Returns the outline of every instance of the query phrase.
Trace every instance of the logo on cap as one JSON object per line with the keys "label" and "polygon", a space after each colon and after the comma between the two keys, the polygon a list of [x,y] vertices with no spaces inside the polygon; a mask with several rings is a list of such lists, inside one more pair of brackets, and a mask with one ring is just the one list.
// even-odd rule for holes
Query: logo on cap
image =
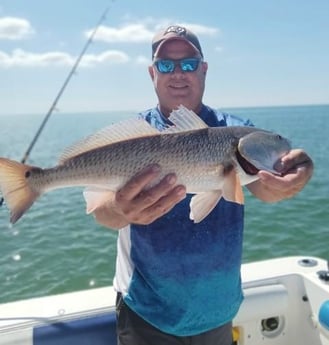
{"label": "logo on cap", "polygon": [[165,32],[164,34],[171,33],[176,33],[178,35],[182,35],[180,36],[186,35],[186,29],[184,27],[176,26],[169,26]]}

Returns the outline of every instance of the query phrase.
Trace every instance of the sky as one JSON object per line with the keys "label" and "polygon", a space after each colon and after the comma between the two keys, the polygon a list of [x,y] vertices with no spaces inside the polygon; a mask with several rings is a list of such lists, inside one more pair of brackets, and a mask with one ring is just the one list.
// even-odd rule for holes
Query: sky
{"label": "sky", "polygon": [[63,0],[50,1],[40,0],[0,0],[0,114],[30,114],[47,112],[104,11],[108,9],[107,14],[57,105],[57,112],[139,111],[155,106],[157,101],[147,67],[151,64],[151,41],[155,32],[171,24],[185,25],[198,35],[208,66],[204,103],[216,108],[317,104],[329,104],[329,0],[219,0],[185,1],[169,0],[165,1],[147,0]]}

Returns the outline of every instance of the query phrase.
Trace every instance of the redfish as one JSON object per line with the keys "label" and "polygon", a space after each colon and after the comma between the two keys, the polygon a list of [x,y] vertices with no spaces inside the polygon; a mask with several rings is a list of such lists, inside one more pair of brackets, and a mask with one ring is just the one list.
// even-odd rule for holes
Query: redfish
{"label": "redfish", "polygon": [[208,215],[222,197],[229,201],[244,204],[242,186],[256,180],[258,171],[262,169],[278,175],[274,168],[275,163],[291,149],[289,141],[278,134],[253,127],[209,127],[194,113],[181,106],[174,110],[169,118],[173,125],[160,132],[145,121],[138,118],[117,123],[90,136],[67,149],[61,157],[57,166],[45,169],[24,164],[4,158],[0,158],[0,189],[10,212],[10,222],[15,223],[32,205],[42,194],[55,189],[76,186],[89,187],[85,192],[87,204],[87,213],[91,213],[104,202],[109,193],[114,193],[139,171],[149,165],[156,164],[161,165],[161,173],[157,182],[168,173],[175,173],[178,179],[177,183],[185,185],[188,193],[194,193],[190,206],[190,218],[195,222],[200,222]]}

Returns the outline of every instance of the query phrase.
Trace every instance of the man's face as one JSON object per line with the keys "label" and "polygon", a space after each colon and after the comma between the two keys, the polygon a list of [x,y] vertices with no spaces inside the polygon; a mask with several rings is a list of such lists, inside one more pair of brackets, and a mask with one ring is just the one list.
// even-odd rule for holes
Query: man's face
{"label": "man's face", "polygon": [[[207,63],[201,61],[196,71],[192,72],[183,72],[179,66],[176,66],[173,72],[169,73],[160,73],[157,69],[155,65],[149,66],[149,72],[154,84],[155,90],[159,100],[160,109],[165,116],[169,116],[171,111],[181,105],[183,105],[189,109],[199,113],[205,86],[205,80],[207,69]],[[173,39],[163,44],[156,58],[157,59],[168,59],[177,60],[194,57],[200,57],[196,51],[185,41]]]}

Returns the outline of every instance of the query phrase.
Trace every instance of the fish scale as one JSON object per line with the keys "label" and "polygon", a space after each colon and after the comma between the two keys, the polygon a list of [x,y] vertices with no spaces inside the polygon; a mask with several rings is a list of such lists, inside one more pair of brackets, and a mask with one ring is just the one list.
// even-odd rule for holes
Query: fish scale
{"label": "fish scale", "polygon": [[[58,167],[43,170],[43,175],[48,179],[43,183],[37,182],[44,191],[59,187],[59,182],[63,185],[106,185],[115,190],[136,172],[151,164],[159,164],[163,171],[159,178],[170,172],[176,173],[181,183],[185,184],[188,191],[197,191],[200,179],[204,187],[207,183],[210,189],[218,188],[220,176],[213,173],[219,171],[218,166],[224,166],[237,164],[233,153],[236,148],[227,141],[210,141],[208,134],[210,130],[191,131],[183,136],[179,134],[167,134],[144,138],[139,138],[99,148],[73,158]],[[40,180],[40,176],[34,177],[32,170],[31,180]],[[214,138],[222,138],[219,132]],[[210,175],[217,178],[214,180],[210,179]],[[249,128],[244,128],[248,134]],[[220,128],[216,128],[220,133]]]}

